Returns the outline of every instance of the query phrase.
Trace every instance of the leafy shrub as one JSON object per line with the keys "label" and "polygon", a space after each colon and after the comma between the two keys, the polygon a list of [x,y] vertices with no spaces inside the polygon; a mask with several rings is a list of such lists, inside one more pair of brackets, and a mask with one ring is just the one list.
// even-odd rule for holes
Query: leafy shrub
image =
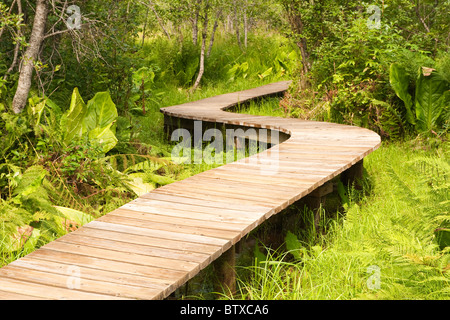
{"label": "leafy shrub", "polygon": [[420,133],[431,133],[439,130],[445,120],[443,116],[446,116],[445,110],[448,110],[450,106],[450,82],[443,78],[435,69],[423,67],[419,69],[418,75],[416,79],[414,94],[411,94],[410,81],[405,69],[398,64],[392,64],[390,70],[390,82],[397,95],[404,103],[406,111],[406,120],[411,125]]}

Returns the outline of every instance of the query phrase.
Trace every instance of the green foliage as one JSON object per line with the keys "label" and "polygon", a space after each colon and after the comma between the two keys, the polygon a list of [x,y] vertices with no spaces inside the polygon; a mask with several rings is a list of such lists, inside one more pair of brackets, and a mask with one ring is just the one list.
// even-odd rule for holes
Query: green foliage
{"label": "green foliage", "polygon": [[117,140],[112,128],[118,116],[116,106],[112,101],[108,92],[97,93],[86,105],[80,95],[76,87],[73,93],[69,110],[61,117],[61,128],[63,131],[63,140],[66,145],[75,139],[79,139],[84,136],[88,136],[90,143],[96,143],[102,146],[102,152],[106,153],[115,147]]}
{"label": "green foliage", "polygon": [[86,106],[82,98],[79,93],[78,88],[75,88],[73,91],[69,109],[61,118],[61,127],[64,128],[64,131],[62,139],[67,144],[71,141],[76,137],[81,137],[83,133],[83,127],[82,122],[85,117],[87,110]]}
{"label": "green foliage", "polygon": [[410,93],[410,81],[407,75],[405,69],[398,64],[392,64],[390,71],[390,82],[398,97],[404,102],[406,110],[406,118],[409,124],[414,126],[419,133],[430,133],[435,130],[438,131],[442,125],[443,121],[444,110],[447,110],[450,106],[450,83],[446,80],[434,69],[422,67],[419,71],[415,85],[414,104],[413,103],[413,97]]}
{"label": "green foliage", "polygon": [[236,78],[241,77],[244,79],[246,79],[248,75],[248,71],[249,67],[248,62],[244,62],[241,64],[237,63],[232,67],[228,70],[227,74],[229,78],[229,81],[234,81]]}
{"label": "green foliage", "polygon": [[450,83],[443,79],[441,75],[434,70],[426,70],[423,68],[421,73],[419,70],[419,75],[416,82],[415,103],[417,122],[417,127],[420,132],[428,132],[439,127],[442,123],[442,119],[441,116],[444,110],[450,109]]}
{"label": "green foliage", "polygon": [[95,95],[94,98],[89,101],[87,105],[87,111],[85,117],[82,121],[83,125],[83,132],[88,135],[89,138],[92,142],[100,144],[104,153],[106,153],[115,147],[117,143],[117,139],[113,130],[113,126],[116,120],[118,115],[116,107],[111,98],[109,92],[100,92]]}
{"label": "green foliage", "polygon": [[302,256],[302,255],[299,250],[303,247],[301,243],[298,239],[296,235],[289,231],[288,231],[285,238],[286,249],[293,255],[295,259],[300,260],[301,260]]}
{"label": "green foliage", "polygon": [[406,74],[406,73],[400,65],[393,63],[390,68],[390,83],[399,98],[405,103],[406,113],[406,119],[410,124],[415,125],[415,118],[413,114],[413,105],[412,98],[408,91],[409,87],[409,79]]}
{"label": "green foliage", "polygon": [[[231,65],[227,71],[228,80],[232,82],[239,78],[244,79],[257,77],[262,80],[269,79],[272,81],[278,81],[294,73],[300,62],[297,50],[293,50],[287,45],[281,48],[276,50],[276,55],[267,57],[262,65],[258,66],[250,54],[243,55],[243,59],[248,58],[246,61],[240,63],[236,62],[232,65]],[[274,59],[271,61],[268,59]]]}
{"label": "green foliage", "polygon": [[[27,253],[39,246],[76,228],[82,225],[82,216],[86,223],[89,219],[85,214],[63,207],[55,207],[51,201],[44,182],[49,172],[41,166],[31,166],[24,172],[16,171],[13,177],[14,183],[11,184],[12,196],[10,199],[6,200],[1,199],[0,210],[1,227],[0,230],[0,239],[2,240],[1,253],[3,259],[9,259],[19,252]],[[78,218],[73,218],[76,212]],[[70,226],[67,221],[72,221]]]}
{"label": "green foliage", "polygon": [[[374,28],[370,23],[374,15],[370,15],[368,3],[353,1],[338,1],[334,0],[317,2],[281,0],[292,31],[291,35],[302,49],[303,57],[310,66],[309,72],[299,74],[286,103],[291,105],[291,114],[302,118],[343,123],[366,127],[376,131],[385,139],[398,139],[411,132],[411,127],[417,127],[418,131],[442,129],[442,120],[448,118],[448,113],[442,114],[439,119],[435,119],[442,107],[432,108],[428,102],[418,115],[423,119],[414,125],[409,124],[416,120],[415,97],[416,84],[410,81],[417,77],[417,70],[423,66],[435,68],[443,79],[448,79],[448,24],[444,23],[444,11],[448,9],[448,3],[413,2],[401,0],[370,4],[378,6],[380,10],[380,24]],[[393,94],[389,79],[396,87],[396,92],[402,96],[406,106],[399,105],[398,100]],[[401,71],[397,66],[391,67],[394,62],[402,66]],[[430,16],[434,16],[437,20],[432,22]],[[416,12],[412,16],[405,12]],[[424,76],[424,83],[429,83]],[[427,88],[423,85],[419,89]]]}
{"label": "green foliage", "polygon": [[[130,166],[122,159],[134,157],[134,164],[144,168],[144,161],[162,164],[156,169],[143,171],[156,186],[171,183],[174,179],[161,177],[162,173],[161,166],[169,161],[160,161],[158,156],[123,155],[105,156],[107,152],[112,152],[117,142],[115,123],[118,117],[116,107],[107,91],[96,94],[86,105],[76,87],[73,92],[69,109],[63,114],[58,106],[48,98],[40,98],[33,96],[30,100],[26,112],[18,115],[14,115],[5,110],[1,113],[2,133],[0,143],[5,149],[0,162],[0,210],[3,221],[0,237],[2,241],[1,251],[4,263],[21,255],[26,254],[43,244],[79,227],[83,223],[104,212],[108,212],[129,201],[137,194],[141,194],[130,182],[135,178]],[[121,172],[117,161],[112,161],[121,157]]]}

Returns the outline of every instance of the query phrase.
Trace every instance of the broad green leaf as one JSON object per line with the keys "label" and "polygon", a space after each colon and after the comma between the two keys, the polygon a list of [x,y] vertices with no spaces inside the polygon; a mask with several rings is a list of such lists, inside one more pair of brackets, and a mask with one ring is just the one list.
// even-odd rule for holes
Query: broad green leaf
{"label": "broad green leaf", "polygon": [[173,183],[175,180],[171,178],[155,174],[151,173],[149,174],[147,174],[147,180],[155,183],[162,186]]}
{"label": "broad green leaf", "polygon": [[118,141],[114,133],[111,129],[113,123],[110,123],[108,126],[103,128],[97,127],[90,131],[88,136],[90,141],[95,142],[101,145],[103,154],[104,153],[106,153],[115,147]]}
{"label": "broad green leaf", "polygon": [[60,115],[62,114],[61,108],[54,102],[50,99],[47,96],[45,99],[47,107],[48,107],[52,110],[53,110],[55,114]]}
{"label": "broad green leaf", "polygon": [[81,137],[83,133],[83,128],[82,123],[87,111],[86,106],[82,98],[79,93],[78,88],[75,88],[73,92],[70,107],[68,111],[63,115],[60,122],[61,128],[63,131],[63,141],[67,144],[76,137]]}
{"label": "broad green leaf", "polygon": [[301,253],[300,255],[300,250],[302,247],[301,243],[295,235],[289,231],[288,231],[286,236],[285,239],[286,247],[289,252],[297,259],[301,259],[302,257]]}
{"label": "broad green leaf", "polygon": [[412,96],[408,92],[409,83],[409,79],[407,75],[405,69],[395,63],[390,66],[390,83],[394,90],[397,96],[404,102],[406,110],[406,119],[410,124],[415,125],[415,118],[413,112],[413,107]]}
{"label": "broad green leaf", "polygon": [[63,217],[56,217],[62,220],[67,219],[75,222],[82,226],[83,225],[90,222],[94,220],[94,218],[90,215],[74,209],[64,207],[56,206],[55,207],[58,211],[62,213]]}
{"label": "broad green leaf", "polygon": [[132,79],[134,87],[137,89],[141,90],[142,89],[142,85],[144,86],[144,90],[146,90],[150,89],[152,84],[153,84],[155,76],[155,73],[148,68],[147,67],[143,67],[133,73]]}
{"label": "broad green leaf", "polygon": [[109,92],[99,92],[88,102],[87,107],[87,111],[85,116],[83,120],[83,133],[89,133],[93,130],[97,128],[104,128],[108,127],[117,119],[118,115],[116,107],[110,96]]}
{"label": "broad green leaf", "polygon": [[34,122],[34,126],[36,126],[40,124],[42,115],[43,112],[46,104],[46,100],[36,97],[34,97],[29,99],[28,109],[27,110],[30,117],[31,118],[33,118]]}
{"label": "broad green leaf", "polygon": [[289,68],[281,59],[277,59],[278,64],[283,68],[288,71],[290,70]]}
{"label": "broad green leaf", "polygon": [[139,196],[141,196],[155,189],[154,185],[148,183],[144,183],[145,175],[145,173],[130,173],[132,174],[128,174],[128,177],[132,179],[132,181],[125,181],[124,183]]}
{"label": "broad green leaf", "polygon": [[343,207],[347,209],[350,204],[350,201],[347,194],[347,191],[343,183],[339,180],[338,181],[337,186],[337,190],[341,200]]}
{"label": "broad green leaf", "polygon": [[272,67],[268,69],[262,73],[263,74],[257,75],[262,79],[263,79],[271,75],[272,73],[273,67]]}
{"label": "broad green leaf", "polygon": [[258,245],[259,244],[255,244],[254,250],[253,251],[256,265],[257,265],[262,262],[267,261],[267,256],[263,253],[261,251]]}
{"label": "broad green leaf", "polygon": [[438,121],[445,107],[448,107],[447,100],[445,92],[449,90],[449,83],[438,73],[434,70],[429,68],[424,68],[419,71],[419,75],[416,84],[415,104],[416,108],[417,126],[418,131],[427,132],[434,129],[438,123]]}

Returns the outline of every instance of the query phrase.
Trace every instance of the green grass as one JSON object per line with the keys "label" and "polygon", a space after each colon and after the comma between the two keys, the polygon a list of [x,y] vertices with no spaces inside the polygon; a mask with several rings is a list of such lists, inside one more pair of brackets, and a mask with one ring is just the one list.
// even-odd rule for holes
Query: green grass
{"label": "green grass", "polygon": [[284,111],[280,106],[280,97],[273,97],[271,98],[265,98],[261,100],[251,101],[245,105],[239,105],[232,110],[232,112],[244,114],[264,116],[282,117],[286,117],[286,113]]}
{"label": "green grass", "polygon": [[[449,197],[448,167],[449,161],[448,142],[435,149],[414,146],[417,141],[385,144],[377,151],[366,158],[365,165],[368,176],[365,186],[370,186],[370,193],[351,192],[349,205],[344,215],[327,221],[327,231],[325,235],[317,234],[304,238],[304,230],[297,233],[303,233],[300,261],[295,259],[289,252],[270,251],[266,261],[253,266],[240,268],[239,291],[234,299],[377,299],[450,299],[450,248],[440,250],[433,232],[442,222],[450,220],[448,209]],[[379,289],[367,282],[376,277],[371,266],[379,268]]]}

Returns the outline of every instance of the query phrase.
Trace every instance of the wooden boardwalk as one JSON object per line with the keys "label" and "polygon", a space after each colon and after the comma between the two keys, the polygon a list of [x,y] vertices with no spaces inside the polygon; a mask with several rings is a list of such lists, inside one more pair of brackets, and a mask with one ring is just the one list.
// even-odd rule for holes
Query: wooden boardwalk
{"label": "wooden boardwalk", "polygon": [[[359,164],[364,157],[380,146],[380,137],[371,131],[357,127],[293,119],[244,115],[223,111],[234,104],[263,96],[285,92],[290,82],[280,82],[253,89],[209,98],[199,101],[162,109],[169,126],[175,124],[175,120],[201,120],[205,122],[246,127],[265,128],[282,132],[290,138],[266,151],[157,189],[90,223],[71,233],[0,269],[0,299],[164,299],[215,260],[261,223],[353,166]],[[274,166],[274,153],[277,157]]]}

